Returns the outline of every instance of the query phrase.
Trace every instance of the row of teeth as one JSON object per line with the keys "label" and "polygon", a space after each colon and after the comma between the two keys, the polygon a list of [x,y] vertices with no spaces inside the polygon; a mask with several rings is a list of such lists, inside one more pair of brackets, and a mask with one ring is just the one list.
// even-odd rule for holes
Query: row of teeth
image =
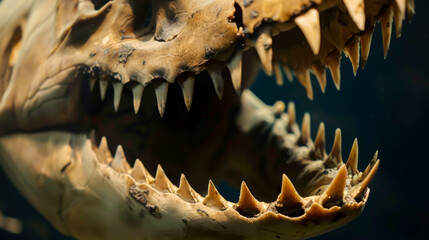
{"label": "row of teeth", "polygon": [[[90,73],[89,82],[91,92],[93,91],[97,82],[98,82],[100,91],[101,100],[105,100],[106,93],[109,85],[111,82],[114,92],[114,98],[113,102],[115,111],[118,111],[122,95],[123,87],[124,86],[119,75],[115,78],[110,74],[102,73],[98,65],[94,65],[89,69],[82,68],[85,73]],[[226,68],[224,63],[212,61],[205,64],[205,67],[211,77],[217,96],[222,100],[225,81],[228,77]],[[195,79],[195,73],[187,73],[179,76],[176,80],[182,89],[185,106],[189,112],[191,109]],[[155,79],[150,82],[154,88],[156,96],[158,109],[161,117],[164,115],[168,92],[169,82],[162,79]],[[146,87],[138,82],[133,80],[134,85],[131,87],[133,95],[133,105],[135,114],[137,114],[140,108],[142,96]],[[237,92],[240,92],[240,86],[236,84],[234,86]],[[241,85],[241,72],[240,74],[240,83]]]}
{"label": "row of teeth", "polygon": [[[343,0],[344,3],[352,19],[355,23],[359,30],[363,31],[360,36],[356,34],[349,39],[345,45],[343,50],[345,54],[351,62],[355,76],[359,67],[359,55],[361,55],[362,69],[364,68],[369,56],[373,33],[375,26],[370,28],[365,31],[365,11],[364,0]],[[307,69],[294,69],[295,75],[301,84],[305,87],[308,98],[313,99],[313,91],[311,83],[310,72],[314,74],[318,81],[322,92],[325,92],[326,84],[326,75],[325,68],[329,68],[334,83],[337,89],[340,90],[340,70],[341,52],[338,49],[330,54],[324,59],[324,63],[313,63],[311,67]],[[390,44],[393,22],[395,18],[396,34],[397,38],[401,37],[402,23],[405,18],[406,9],[409,21],[414,13],[414,0],[395,0],[387,8],[381,16],[380,19],[383,40],[384,54],[386,59]],[[278,63],[273,63],[272,57],[273,55],[271,34],[275,35],[275,33],[262,32],[256,41],[255,46],[261,61],[264,71],[269,75],[274,74],[278,85],[283,85],[282,67],[289,81],[293,80],[292,72],[289,66]],[[299,27],[307,41],[314,55],[318,55],[321,45],[321,34],[319,14],[318,10],[313,8],[302,14],[294,19],[296,25]]]}
{"label": "row of teeth", "polygon": [[[377,171],[379,164],[376,153],[373,159],[363,173],[358,171],[357,167],[358,161],[358,145],[356,140],[354,143],[348,160],[345,165],[341,159],[341,131],[337,129],[334,143],[330,155],[325,154],[325,129],[323,123],[320,125],[314,145],[310,136],[310,114],[305,114],[301,130],[301,134],[298,141],[306,143],[308,146],[313,145],[311,153],[319,159],[323,159],[326,166],[333,165],[332,169],[339,169],[329,186],[325,186],[324,192],[305,197],[299,195],[289,178],[283,173],[281,191],[275,202],[269,203],[261,202],[254,198],[249,189],[244,181],[242,182],[239,200],[236,204],[226,201],[220,194],[210,179],[208,186],[208,194],[204,197],[198,194],[190,185],[186,178],[182,173],[179,186],[178,188],[169,180],[161,166],[158,165],[155,177],[151,175],[140,160],[136,160],[132,169],[126,160],[123,148],[119,145],[113,158],[110,152],[106,138],[102,138],[98,148],[94,146],[95,151],[101,152],[103,158],[97,160],[107,165],[120,174],[126,174],[131,177],[136,184],[148,184],[159,192],[175,194],[185,201],[191,203],[201,203],[216,210],[223,210],[230,207],[235,209],[244,216],[256,217],[261,214],[267,211],[273,211],[290,217],[294,217],[297,209],[301,216],[314,202],[328,209],[333,206],[338,205],[359,203],[365,193],[368,186]],[[292,123],[287,127],[290,128],[294,123],[295,115],[293,102],[287,108]],[[91,137],[93,143],[95,143],[94,137]]]}

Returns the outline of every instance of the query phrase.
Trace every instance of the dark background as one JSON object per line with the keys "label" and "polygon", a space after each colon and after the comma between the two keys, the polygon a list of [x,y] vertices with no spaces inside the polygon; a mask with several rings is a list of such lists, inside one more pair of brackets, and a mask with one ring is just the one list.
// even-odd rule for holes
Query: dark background
{"label": "dark background", "polygon": [[[348,59],[343,58],[341,71],[342,75],[341,92],[336,91],[332,81],[328,80],[326,94],[322,94],[314,78],[313,85],[315,92],[314,102],[306,99],[304,89],[296,81],[292,84],[287,82],[283,87],[276,87],[274,79],[262,75],[251,89],[267,103],[271,104],[280,99],[286,102],[294,100],[300,122],[305,111],[311,112],[312,136],[314,137],[320,121],[324,121],[326,126],[328,150],[333,142],[334,132],[337,127],[342,128],[343,138],[343,158],[347,157],[354,138],[359,138],[359,170],[363,170],[369,162],[376,150],[380,151],[379,157],[381,161],[380,168],[372,184],[370,198],[365,210],[359,218],[342,228],[314,239],[429,239],[429,211],[427,205],[427,182],[424,178],[429,166],[428,148],[429,110],[429,24],[425,10],[429,8],[429,2],[416,0],[417,12],[411,25],[404,23],[402,39],[393,38],[387,59],[383,60],[383,51],[380,26],[375,31],[369,60],[364,71],[359,70],[357,77],[353,77],[352,68]],[[4,173],[0,171],[0,211],[6,215],[18,218],[23,224],[23,232],[19,235],[13,235],[0,230],[0,239],[67,239],[56,232],[20,195],[6,178]],[[221,193],[228,190],[220,188]]]}

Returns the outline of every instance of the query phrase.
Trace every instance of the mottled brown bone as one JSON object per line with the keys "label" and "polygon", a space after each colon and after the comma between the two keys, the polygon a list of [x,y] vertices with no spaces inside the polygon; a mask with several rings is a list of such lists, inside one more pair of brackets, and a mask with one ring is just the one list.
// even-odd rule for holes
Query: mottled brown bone
{"label": "mottled brown bone", "polygon": [[[3,0],[0,8],[0,163],[21,193],[61,232],[79,239],[305,239],[338,228],[359,216],[369,197],[368,186],[380,166],[377,154],[363,173],[358,170],[358,146],[355,140],[347,164],[342,162],[341,131],[337,129],[332,150],[328,155],[325,148],[325,126],[321,123],[315,140],[311,140],[310,115],[306,113],[300,130],[298,126],[294,103],[289,103],[286,114],[283,102],[268,107],[248,90],[260,67],[268,74],[275,74],[278,85],[283,83],[282,67],[289,80],[295,76],[306,89],[308,98],[313,98],[310,71],[315,74],[323,92],[326,86],[326,67],[330,70],[335,86],[340,89],[340,60],[342,51],[351,61],[356,75],[360,54],[362,68],[368,59],[374,25],[381,21],[386,55],[390,42],[393,18],[399,37],[405,15],[411,18],[415,10],[413,0],[171,0],[123,0],[101,1],[75,0]],[[217,180],[227,180],[233,185],[242,182],[238,203],[227,201],[214,186]],[[149,133],[137,136],[144,146],[141,150],[123,125],[134,124],[126,115],[130,113],[150,120],[138,124]],[[86,94],[114,104],[94,117],[86,109],[91,102]],[[209,181],[206,197],[201,196],[190,186],[208,186],[203,180],[211,177],[216,181]],[[122,146],[130,147],[146,159],[130,159],[126,156],[128,149]],[[184,98],[182,109],[170,109],[177,100],[177,88]],[[213,93],[194,94],[206,86],[207,82],[213,81]],[[174,177],[177,164],[180,168],[180,185],[166,175],[171,171]],[[83,125],[95,117],[96,131],[91,133]],[[113,127],[99,120],[104,114],[112,118]],[[154,178],[145,166],[158,166]],[[97,131],[107,133],[111,138],[100,137],[97,144]],[[166,166],[161,167],[162,156],[168,156]],[[125,110],[124,105],[129,98],[131,107]],[[125,145],[108,146],[123,140]],[[216,94],[222,101],[212,99]]]}

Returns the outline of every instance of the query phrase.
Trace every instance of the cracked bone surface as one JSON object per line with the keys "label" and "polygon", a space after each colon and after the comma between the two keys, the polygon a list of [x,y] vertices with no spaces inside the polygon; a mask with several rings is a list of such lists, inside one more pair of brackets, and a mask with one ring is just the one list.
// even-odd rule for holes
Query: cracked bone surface
{"label": "cracked bone surface", "polygon": [[[380,163],[377,152],[363,173],[358,170],[358,141],[354,142],[347,161],[343,163],[341,130],[336,129],[332,150],[326,151],[325,132],[333,132],[321,123],[314,141],[311,137],[311,115],[306,113],[300,126],[296,122],[297,116],[294,103],[267,106],[248,89],[261,68],[269,75],[274,74],[279,85],[283,84],[283,70],[290,81],[295,76],[307,91],[307,97],[313,99],[311,72],[315,75],[323,92],[326,86],[326,69],[330,70],[335,86],[340,90],[341,80],[340,63],[342,51],[350,59],[355,75],[360,64],[363,68],[368,58],[375,24],[380,21],[385,57],[389,49],[393,20],[397,36],[401,36],[402,22],[406,17],[411,18],[415,11],[414,0],[274,0],[270,1],[190,0],[155,1],[131,0],[94,1],[84,0],[5,0],[0,3],[0,143],[0,164],[18,189],[61,233],[80,239],[263,239],[304,239],[336,229],[358,217],[368,200],[370,183],[374,178]],[[240,190],[239,202],[231,202],[219,193],[215,184],[225,181]]]}

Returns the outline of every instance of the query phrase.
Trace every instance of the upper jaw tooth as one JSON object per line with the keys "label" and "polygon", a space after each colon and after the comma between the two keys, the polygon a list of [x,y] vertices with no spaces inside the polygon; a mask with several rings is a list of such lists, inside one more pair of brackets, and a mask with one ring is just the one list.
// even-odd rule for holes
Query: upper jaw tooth
{"label": "upper jaw tooth", "polygon": [[242,75],[242,52],[241,50],[237,50],[235,54],[228,60],[227,65],[228,69],[229,69],[233,86],[237,94],[240,95],[241,91]]}
{"label": "upper jaw tooth", "polygon": [[301,30],[302,31],[310,46],[315,56],[319,53],[321,41],[321,36],[320,25],[319,14],[318,10],[313,8],[309,10],[305,13],[295,18],[295,22]]}
{"label": "upper jaw tooth", "polygon": [[138,83],[133,86],[132,85],[133,101],[133,105],[135,114],[137,114],[139,110],[141,103],[142,98],[144,90],[145,87],[142,85]]}

